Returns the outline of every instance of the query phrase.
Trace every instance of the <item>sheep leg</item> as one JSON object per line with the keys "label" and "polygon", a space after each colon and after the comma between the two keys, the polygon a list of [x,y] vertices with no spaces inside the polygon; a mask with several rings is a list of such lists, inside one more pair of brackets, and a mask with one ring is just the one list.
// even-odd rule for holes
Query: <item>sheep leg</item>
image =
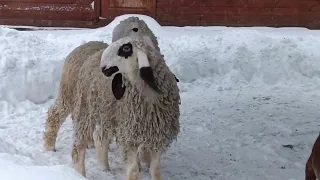
{"label": "sheep leg", "polygon": [[55,146],[57,135],[58,132],[62,124],[63,124],[70,112],[69,113],[69,109],[63,102],[63,100],[61,96],[59,96],[54,105],[49,108],[48,113],[48,118],[47,116],[45,131],[43,136],[44,144],[44,148],[48,151],[56,151]]}
{"label": "sheep leg", "polygon": [[139,176],[140,172],[139,157],[137,151],[138,150],[133,150],[131,149],[126,152],[127,168],[127,176],[126,180],[137,180]]}
{"label": "sheep leg", "polygon": [[110,167],[108,161],[108,152],[109,148],[110,140],[109,140],[107,135],[99,136],[102,133],[100,128],[97,128],[95,132],[94,133],[94,140],[96,151],[96,157],[98,161],[99,166],[105,171],[105,172],[110,170]]}
{"label": "sheep leg", "polygon": [[143,163],[145,163],[148,168],[150,168],[151,158],[151,156],[150,151],[144,150],[143,150],[141,154],[141,159]]}
{"label": "sheep leg", "polygon": [[83,176],[86,177],[85,164],[85,155],[86,151],[87,143],[86,141],[80,141],[76,139],[73,144],[72,153],[72,167],[79,173]]}
{"label": "sheep leg", "polygon": [[150,162],[151,174],[152,180],[159,180],[161,179],[160,166],[160,156],[161,156],[160,152],[156,152],[152,151],[151,154],[151,164]]}

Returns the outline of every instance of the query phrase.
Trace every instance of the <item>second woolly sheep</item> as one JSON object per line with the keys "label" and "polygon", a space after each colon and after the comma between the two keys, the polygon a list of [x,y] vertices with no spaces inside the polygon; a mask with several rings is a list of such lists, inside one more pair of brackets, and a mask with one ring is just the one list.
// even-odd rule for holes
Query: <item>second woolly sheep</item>
{"label": "second woolly sheep", "polygon": [[132,16],[121,21],[120,22],[113,30],[112,35],[112,42],[114,42],[120,39],[121,38],[128,36],[132,36],[139,35],[143,37],[144,39],[149,45],[150,46],[154,47],[156,50],[160,51],[157,38],[152,31],[145,22],[137,17]]}

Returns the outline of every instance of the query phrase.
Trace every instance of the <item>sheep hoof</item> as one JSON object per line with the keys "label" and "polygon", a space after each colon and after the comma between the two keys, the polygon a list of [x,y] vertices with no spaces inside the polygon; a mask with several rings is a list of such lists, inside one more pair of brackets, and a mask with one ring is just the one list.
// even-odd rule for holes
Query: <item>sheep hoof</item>
{"label": "sheep hoof", "polygon": [[110,168],[108,167],[109,168],[105,168],[104,167],[103,172],[110,172]]}
{"label": "sheep hoof", "polygon": [[53,146],[44,145],[46,146],[44,147],[46,151],[51,151],[56,152],[56,148]]}

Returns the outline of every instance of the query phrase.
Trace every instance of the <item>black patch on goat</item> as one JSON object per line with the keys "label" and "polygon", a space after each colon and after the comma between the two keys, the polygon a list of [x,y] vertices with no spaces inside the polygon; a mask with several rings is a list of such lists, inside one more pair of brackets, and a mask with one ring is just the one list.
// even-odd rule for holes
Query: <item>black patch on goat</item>
{"label": "black patch on goat", "polygon": [[120,100],[124,95],[126,88],[127,87],[123,85],[122,76],[122,75],[123,74],[119,73],[115,75],[112,81],[112,90],[114,97],[118,100]]}
{"label": "black patch on goat", "polygon": [[132,45],[129,41],[129,43],[124,44],[121,46],[120,47],[118,50],[118,56],[125,57],[126,59],[133,54],[132,47]]}
{"label": "black patch on goat", "polygon": [[138,32],[138,28],[134,28],[132,29],[134,32]]}
{"label": "black patch on goat", "polygon": [[144,67],[140,68],[140,77],[153,89],[157,92],[161,92],[160,91],[155,82],[155,77],[154,79],[153,71],[151,67]]}
{"label": "black patch on goat", "polygon": [[105,76],[110,77],[110,76],[120,70],[119,69],[117,66],[113,66],[109,68],[105,68],[107,67],[105,66],[101,68],[102,72]]}

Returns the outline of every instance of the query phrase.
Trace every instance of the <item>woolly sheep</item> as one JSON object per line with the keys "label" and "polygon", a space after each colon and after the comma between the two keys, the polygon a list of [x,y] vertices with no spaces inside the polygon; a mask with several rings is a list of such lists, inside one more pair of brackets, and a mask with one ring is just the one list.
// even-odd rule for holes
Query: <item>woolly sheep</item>
{"label": "woolly sheep", "polygon": [[[112,42],[113,42],[127,36],[142,36],[148,45],[160,51],[158,44],[157,37],[153,33],[145,22],[137,17],[129,17],[119,23],[114,29],[112,33]],[[69,112],[66,108],[65,112],[61,112],[62,117],[50,119],[48,119],[46,123],[47,129],[44,136],[44,146],[46,150],[51,151],[55,151],[55,145],[58,131],[66,118],[64,115],[68,116]],[[60,99],[64,99],[58,97],[56,101],[56,105],[49,109],[48,116],[53,117],[55,116],[49,115],[56,112],[55,108],[59,107],[59,103]],[[88,144],[88,148],[92,148],[95,146],[91,140]],[[66,89],[64,84],[60,84],[60,89]],[[81,47],[87,47],[85,46],[80,46],[77,52],[81,50]],[[179,81],[175,76],[177,83]],[[70,93],[74,93],[71,90]],[[62,91],[62,95],[60,96],[64,96]],[[72,102],[68,104],[73,104]],[[70,87],[72,87],[73,83]],[[69,97],[73,97],[72,95]],[[88,43],[91,44],[93,43]],[[70,73],[71,74],[74,72]]]}
{"label": "woolly sheep", "polygon": [[[96,149],[99,165],[105,170],[109,170],[108,157],[108,147],[114,132],[116,132],[117,142],[123,159],[128,165],[128,178],[136,179],[139,171],[139,161],[138,154],[142,153],[143,159],[149,162],[153,179],[160,179],[160,154],[168,148],[172,141],[176,139],[180,129],[179,120],[180,113],[179,108],[180,101],[179,90],[175,81],[174,76],[166,65],[164,60],[160,53],[146,44],[144,40],[137,38],[123,38],[113,43],[106,49],[107,45],[99,42],[90,42],[80,46],[70,53],[65,63],[58,97],[53,107],[49,109],[44,143],[53,148],[57,130],[66,116],[71,112],[73,122],[75,138],[72,151],[73,167],[85,177],[85,170],[84,163],[86,146],[96,135]],[[108,56],[113,58],[111,63],[120,62],[119,72],[111,72],[117,68],[103,68],[103,72],[107,75],[116,74],[110,79],[106,78],[101,72],[99,65],[101,58],[101,65],[108,64]],[[132,55],[122,52],[128,50],[131,44]],[[120,56],[116,56],[114,50],[118,50]],[[153,79],[152,71],[156,73]],[[98,126],[101,130],[93,129]],[[126,42],[131,42],[124,46]]]}

